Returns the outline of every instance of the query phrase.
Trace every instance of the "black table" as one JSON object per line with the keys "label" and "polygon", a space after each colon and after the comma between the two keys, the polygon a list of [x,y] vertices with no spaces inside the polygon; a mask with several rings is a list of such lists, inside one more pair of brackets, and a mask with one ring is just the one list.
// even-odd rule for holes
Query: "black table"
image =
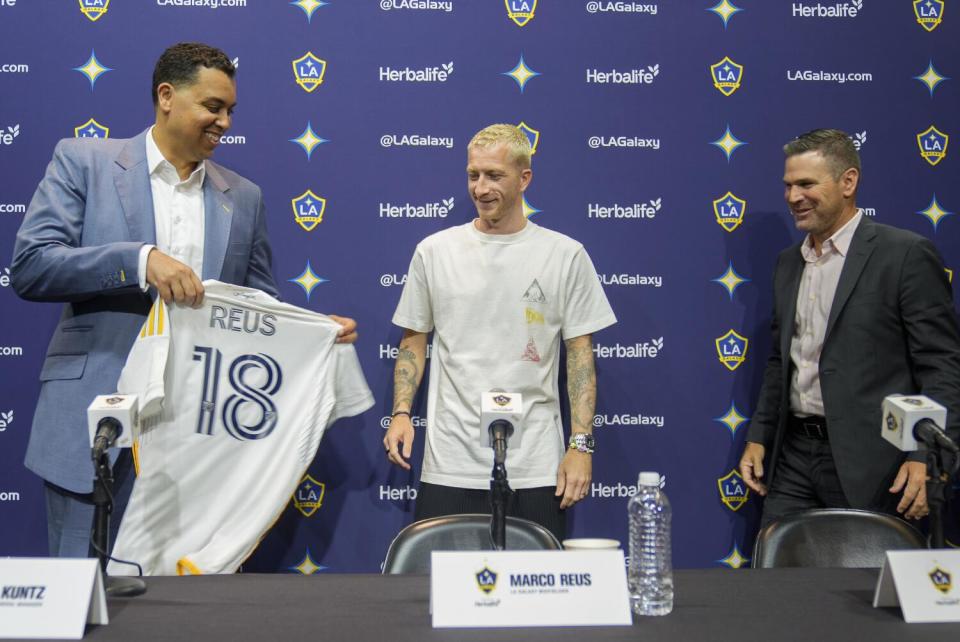
{"label": "black table", "polygon": [[899,609],[874,609],[871,605],[877,569],[780,569],[758,570],[699,569],[675,571],[676,598],[674,612],[666,617],[636,618],[632,627],[489,629],[432,629],[428,612],[429,580],[426,576],[396,576],[321,574],[308,577],[293,575],[249,575],[147,578],[148,593],[138,598],[109,600],[110,625],[89,627],[84,639],[146,642],[154,640],[255,640],[259,642],[279,640],[352,641],[492,640],[559,641],[629,640],[686,642],[697,640],[728,640],[736,642],[855,640],[907,642],[958,639],[960,624],[904,624]]}

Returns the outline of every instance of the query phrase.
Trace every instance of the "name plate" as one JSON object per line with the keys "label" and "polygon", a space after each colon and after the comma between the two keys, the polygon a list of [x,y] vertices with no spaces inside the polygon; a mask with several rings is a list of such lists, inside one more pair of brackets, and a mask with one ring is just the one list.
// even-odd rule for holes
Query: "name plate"
{"label": "name plate", "polygon": [[873,607],[889,607],[900,606],[906,623],[925,622],[960,622],[960,550],[950,549],[922,550],[888,551],[878,580],[873,603]]}
{"label": "name plate", "polygon": [[79,639],[83,637],[85,624],[108,624],[108,617],[102,578],[96,559],[37,558],[1,558],[0,563],[0,638],[60,638]]}
{"label": "name plate", "polygon": [[624,561],[623,550],[597,551],[490,551],[433,552],[431,560],[431,610],[433,627],[587,626],[632,624]]}

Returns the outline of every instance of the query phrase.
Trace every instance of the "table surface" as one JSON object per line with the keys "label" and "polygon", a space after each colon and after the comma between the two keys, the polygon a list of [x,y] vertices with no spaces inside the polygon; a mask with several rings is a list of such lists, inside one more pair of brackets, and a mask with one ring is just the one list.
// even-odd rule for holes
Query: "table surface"
{"label": "table surface", "polygon": [[390,576],[345,574],[289,575],[248,575],[147,578],[148,592],[141,597],[109,600],[110,625],[88,627],[84,639],[147,642],[154,640],[344,640],[357,641],[490,640],[559,641],[630,640],[657,641],[727,640],[738,641],[802,640],[810,642],[828,640],[908,641],[957,639],[960,624],[905,624],[899,609],[874,609],[871,605],[878,569],[700,569],[675,571],[675,609],[665,617],[635,618],[632,627],[588,627],[505,629],[432,629],[428,610],[429,578],[425,576]]}

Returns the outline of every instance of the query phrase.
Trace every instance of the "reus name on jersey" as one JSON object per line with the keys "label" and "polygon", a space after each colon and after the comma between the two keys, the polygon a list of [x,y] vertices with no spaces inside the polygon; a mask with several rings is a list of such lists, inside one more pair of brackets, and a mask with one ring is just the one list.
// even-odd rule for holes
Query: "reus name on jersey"
{"label": "reus name on jersey", "polygon": [[[279,516],[314,457],[325,429],[339,417],[357,415],[374,404],[352,345],[334,344],[340,326],[329,317],[280,302],[257,290],[207,280],[201,307],[168,306],[158,299],[135,342],[118,383],[118,391],[139,395],[142,431],[135,450],[138,475],[114,546],[114,557],[139,563],[147,575],[231,573],[246,559]],[[131,567],[111,562],[109,574],[131,574]]]}

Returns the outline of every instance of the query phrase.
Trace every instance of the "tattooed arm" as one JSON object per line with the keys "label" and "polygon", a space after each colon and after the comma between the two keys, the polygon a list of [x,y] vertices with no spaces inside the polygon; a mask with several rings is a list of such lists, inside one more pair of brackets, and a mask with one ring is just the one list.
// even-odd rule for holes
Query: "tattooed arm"
{"label": "tattooed arm", "polygon": [[[406,329],[400,343],[394,371],[394,398],[392,412],[411,413],[414,399],[423,375],[426,357],[427,334]],[[409,414],[395,414],[392,418],[383,441],[388,460],[406,470],[410,469],[409,459],[411,455],[415,433]],[[402,452],[399,447],[402,442]]]}
{"label": "tattooed arm", "polygon": [[[570,405],[571,432],[592,434],[592,429],[596,398],[596,379],[591,334],[565,340],[566,352],[567,386]],[[592,478],[592,455],[568,449],[560,465],[557,476],[556,496],[562,496],[560,508],[567,508],[585,497],[589,489]]]}

